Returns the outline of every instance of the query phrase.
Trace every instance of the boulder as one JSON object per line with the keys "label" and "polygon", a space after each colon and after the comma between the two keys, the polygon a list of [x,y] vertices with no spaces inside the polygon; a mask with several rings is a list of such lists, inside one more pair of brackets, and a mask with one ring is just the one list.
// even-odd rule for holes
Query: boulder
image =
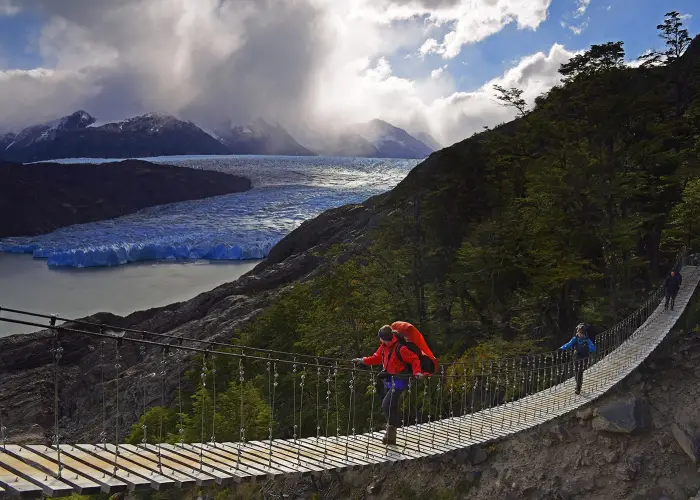
{"label": "boulder", "polygon": [[615,471],[615,475],[620,479],[626,481],[632,481],[640,470],[641,470],[643,462],[643,457],[639,455],[634,455],[626,458],[623,462],[618,465]]}
{"label": "boulder", "polygon": [[643,377],[639,370],[634,370],[630,375],[628,379],[630,385],[634,385],[637,384],[643,380]]}
{"label": "boulder", "polygon": [[487,453],[480,447],[475,445],[470,448],[469,457],[469,461],[474,465],[479,464],[485,461],[488,457]]}
{"label": "boulder", "polygon": [[644,399],[633,397],[632,398],[615,400],[599,408],[598,415],[592,422],[593,429],[600,431],[604,431],[617,433],[630,434],[636,431],[652,427],[652,418],[648,405]]}
{"label": "boulder", "polygon": [[570,441],[571,436],[569,432],[566,427],[562,424],[554,424],[551,429],[551,433],[557,437],[560,442],[565,442]]}
{"label": "boulder", "polygon": [[474,470],[466,473],[463,480],[470,484],[474,484],[478,482],[482,476],[482,472],[478,470]]}
{"label": "boulder", "polygon": [[367,486],[366,490],[367,494],[372,495],[378,494],[380,492],[381,488],[381,482],[379,481],[374,481]]}
{"label": "boulder", "polygon": [[593,410],[590,406],[586,408],[582,409],[576,411],[576,417],[580,419],[585,420],[592,418],[593,414]]}
{"label": "boulder", "polygon": [[693,408],[683,407],[674,414],[674,421],[671,426],[671,430],[674,437],[682,449],[691,459],[696,464],[700,458],[700,408]]}

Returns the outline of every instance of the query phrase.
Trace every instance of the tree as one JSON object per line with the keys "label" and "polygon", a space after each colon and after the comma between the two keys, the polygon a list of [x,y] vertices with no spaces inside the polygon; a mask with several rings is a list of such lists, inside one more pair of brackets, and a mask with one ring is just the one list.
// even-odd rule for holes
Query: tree
{"label": "tree", "polygon": [[687,29],[683,28],[682,18],[678,12],[674,11],[666,13],[664,23],[657,25],[657,29],[661,31],[659,35],[664,41],[666,46],[666,50],[662,52],[668,63],[672,63],[681,57],[691,42]]}
{"label": "tree", "polygon": [[683,192],[682,202],[674,206],[669,221],[671,230],[668,234],[668,242],[673,249],[677,250],[680,246],[679,242],[695,249],[700,241],[700,206],[700,179],[693,179],[688,181]]}
{"label": "tree", "polygon": [[600,72],[609,71],[613,69],[622,67],[625,53],[623,48],[624,42],[619,41],[617,42],[610,42],[600,45],[592,45],[590,49],[571,58],[569,62],[561,65],[559,72],[564,78],[566,82],[572,81],[580,77],[586,77]]}
{"label": "tree", "polygon": [[178,415],[174,410],[159,406],[149,409],[146,414],[141,416],[138,424],[133,424],[131,433],[125,441],[130,444],[139,444],[143,442],[143,432],[145,427],[147,434],[147,443],[154,444],[161,442],[173,442],[177,441]]}
{"label": "tree", "polygon": [[638,58],[643,62],[643,67],[648,67],[661,64],[670,64],[678,60],[689,46],[692,41],[688,33],[687,29],[683,28],[682,16],[676,10],[665,14],[666,18],[662,24],[657,25],[657,30],[659,30],[659,36],[664,42],[665,50],[650,49]]}
{"label": "tree", "polygon": [[[644,61],[643,67],[660,64],[672,65],[674,62],[678,61],[690,44],[691,40],[687,30],[683,26],[682,18],[676,10],[665,14],[666,18],[662,24],[657,25],[657,30],[659,30],[659,37],[665,42],[665,50],[651,50],[639,58]],[[674,69],[672,81],[675,85],[676,97],[676,117],[682,116],[682,97],[685,84],[684,79],[681,75],[681,72],[677,67]]]}
{"label": "tree", "polygon": [[522,97],[524,91],[515,87],[512,87],[508,89],[496,84],[493,88],[499,93],[496,97],[497,100],[501,101],[501,105],[505,107],[512,107],[516,109],[521,116],[525,116],[527,112],[527,105],[525,101]]}

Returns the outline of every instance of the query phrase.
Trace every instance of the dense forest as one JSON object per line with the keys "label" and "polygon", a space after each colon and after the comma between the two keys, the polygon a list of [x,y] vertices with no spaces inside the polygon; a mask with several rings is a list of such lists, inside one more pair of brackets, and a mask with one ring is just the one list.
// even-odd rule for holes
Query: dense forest
{"label": "dense forest", "polygon": [[[605,329],[637,307],[669,270],[682,246],[698,249],[700,204],[700,104],[700,37],[692,41],[677,12],[670,12],[658,27],[661,43],[634,64],[626,64],[623,41],[594,45],[559,68],[563,82],[538,98],[530,110],[519,88],[494,88],[498,101],[518,112],[516,120],[478,134],[434,154],[415,169],[392,191],[364,202],[380,215],[362,238],[338,244],[323,253],[324,267],[307,279],[289,286],[280,297],[232,340],[235,344],[346,359],[375,352],[379,326],[400,319],[416,324],[441,360],[467,359],[476,354],[488,359],[552,349],[570,336],[574,325],[583,320]],[[141,442],[144,422],[151,441],[163,423],[168,440],[197,440],[215,423],[219,440],[237,440],[240,398],[246,401],[247,438],[267,438],[270,415],[274,413],[274,435],[288,437],[297,421],[278,409],[291,407],[292,384],[298,385],[298,375],[287,370],[276,378],[277,408],[269,406],[270,373],[250,374],[240,383],[238,362],[219,355],[208,369],[201,358],[191,370],[184,397],[182,437],[178,433],[180,416],[173,410],[153,407],[128,439]],[[363,400],[357,415],[358,432],[366,428],[373,387],[364,380],[357,388]],[[305,389],[310,402],[325,392],[327,373],[310,372]],[[314,435],[314,404],[309,404],[298,424]],[[220,389],[213,412],[212,383],[201,385],[206,378]],[[341,373],[343,387],[347,386],[347,374]]]}

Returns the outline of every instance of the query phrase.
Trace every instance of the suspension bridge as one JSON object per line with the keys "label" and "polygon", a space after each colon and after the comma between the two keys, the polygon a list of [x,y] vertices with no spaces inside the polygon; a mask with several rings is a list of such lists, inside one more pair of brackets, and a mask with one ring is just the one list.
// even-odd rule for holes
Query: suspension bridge
{"label": "suspension bridge", "polygon": [[[0,320],[50,329],[53,333],[52,360],[54,371],[54,424],[52,444],[11,444],[11,430],[1,422],[4,410],[0,400],[0,496],[58,496],[212,486],[264,480],[281,476],[318,475],[328,471],[345,471],[389,465],[399,461],[423,459],[493,441],[559,417],[598,398],[633,371],[661,343],[686,308],[700,279],[700,267],[688,265],[683,252],[675,264],[684,277],[673,310],[664,311],[664,291],[658,287],[634,313],[596,338],[597,354],[585,361],[582,394],[574,393],[576,363],[569,352],[555,351],[492,361],[477,360],[442,365],[438,374],[420,380],[411,378],[402,399],[396,444],[382,445],[385,423],[378,409],[377,372],[367,367],[356,367],[346,360],[281,352],[130,329],[115,330],[103,325],[11,309],[0,310],[35,320],[4,318]],[[102,428],[92,443],[68,443],[62,441],[59,414],[61,339],[69,335],[84,335],[99,348],[103,381],[94,389],[102,392]],[[143,439],[137,444],[124,444],[119,412],[127,404],[141,405],[120,392],[119,381],[125,369],[123,353],[129,346],[140,353],[142,360],[150,356],[161,365],[160,401],[166,407],[164,385],[167,363],[178,362],[178,387],[174,402],[180,419],[175,437],[164,436],[162,416],[157,430],[148,431],[145,418],[142,422]],[[184,438],[181,356],[173,353],[202,355],[201,385],[211,392],[213,411],[200,407],[198,443]],[[216,359],[224,357],[232,361],[235,390],[241,390],[234,405],[227,406],[237,427],[237,441],[217,441]],[[253,423],[244,391],[247,383],[255,383],[267,406],[267,432],[262,437],[259,422]],[[106,367],[114,370],[112,385],[105,379]],[[143,386],[142,416],[148,410]],[[112,398],[114,404],[108,413],[105,399]],[[284,403],[278,401],[283,387],[287,391]]]}

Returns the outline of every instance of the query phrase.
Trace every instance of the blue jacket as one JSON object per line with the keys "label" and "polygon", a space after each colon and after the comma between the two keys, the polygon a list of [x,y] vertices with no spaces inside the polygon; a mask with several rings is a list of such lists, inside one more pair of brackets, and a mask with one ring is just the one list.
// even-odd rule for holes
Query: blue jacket
{"label": "blue jacket", "polygon": [[589,338],[585,336],[580,338],[576,335],[574,335],[571,340],[567,343],[560,347],[561,350],[565,351],[573,347],[578,357],[587,357],[590,352],[595,352],[596,349],[595,346]]}

